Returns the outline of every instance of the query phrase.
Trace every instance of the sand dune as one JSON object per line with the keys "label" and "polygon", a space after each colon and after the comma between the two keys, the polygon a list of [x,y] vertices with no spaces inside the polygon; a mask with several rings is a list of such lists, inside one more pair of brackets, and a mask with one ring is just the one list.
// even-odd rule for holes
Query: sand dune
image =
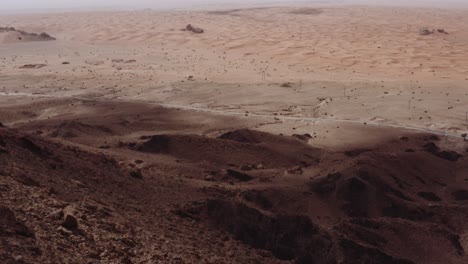
{"label": "sand dune", "polygon": [[[154,47],[164,45],[174,48],[190,46],[194,48],[208,46],[221,50],[239,53],[245,50],[256,53],[261,53],[263,58],[274,57],[275,61],[287,62],[296,65],[295,70],[309,66],[318,70],[324,70],[336,68],[341,71],[383,75],[416,73],[429,77],[433,75],[423,71],[434,66],[444,65],[435,72],[436,76],[460,76],[468,72],[465,63],[467,51],[466,46],[468,40],[464,36],[464,27],[467,23],[465,9],[460,11],[423,8],[369,8],[365,7],[345,8],[336,7],[316,9],[299,8],[295,9],[275,8],[247,9],[207,12],[177,12],[173,13],[150,11],[121,12],[109,13],[56,14],[43,17],[36,15],[22,17],[16,27],[24,26],[28,30],[46,29],[61,39],[66,40],[94,43],[115,43],[130,42]],[[189,23],[203,25],[207,32],[201,36],[190,36],[178,30]],[[444,28],[450,35],[438,34],[428,36],[419,36],[418,29],[423,27]],[[342,56],[352,56],[356,62],[353,66],[339,61]],[[10,17],[1,17],[0,24],[12,25]],[[398,60],[391,69],[386,68],[385,60]]]}
{"label": "sand dune", "polygon": [[[48,65],[30,72],[42,92],[34,88],[34,93],[61,95],[94,93],[124,99],[153,101],[184,105],[193,104],[207,108],[223,108],[227,105],[250,112],[271,113],[285,107],[304,106],[296,115],[369,121],[378,119],[391,124],[409,124],[458,133],[466,129],[467,81],[468,39],[466,35],[466,10],[386,7],[339,7],[299,8],[261,8],[212,11],[185,11],[163,12],[147,10],[137,11],[69,13],[64,14],[0,16],[0,24],[32,32],[46,31],[59,39],[54,43],[14,46],[6,44],[0,46],[3,55],[0,65],[5,92],[29,92],[28,86],[7,77],[23,75],[22,65],[43,64]],[[182,30],[188,23],[204,28],[204,34],[193,34]],[[421,27],[444,30],[450,34],[439,33],[423,36],[418,33]],[[333,102],[320,106],[316,98],[334,98]],[[294,84],[292,90],[277,87],[285,81]],[[130,64],[115,63],[119,60],[136,60]],[[52,86],[61,90],[46,89]],[[51,73],[55,78],[49,79]]]}

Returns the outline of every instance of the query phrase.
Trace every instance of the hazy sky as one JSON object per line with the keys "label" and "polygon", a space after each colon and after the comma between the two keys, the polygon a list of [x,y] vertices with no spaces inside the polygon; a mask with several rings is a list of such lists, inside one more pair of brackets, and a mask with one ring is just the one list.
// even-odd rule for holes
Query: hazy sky
{"label": "hazy sky", "polygon": [[383,3],[398,4],[413,4],[417,3],[422,4],[428,4],[442,6],[459,3],[460,4],[468,4],[468,0],[327,0],[244,0],[1,0],[0,10],[4,11],[18,9],[47,9],[51,8],[102,7],[131,7],[140,8],[144,7],[153,8],[165,8],[196,7],[201,5],[220,4],[235,4],[270,3],[287,2],[297,3],[301,2],[312,3],[316,2],[320,3],[329,2],[342,3],[346,4],[353,3],[362,3],[379,4]]}
{"label": "hazy sky", "polygon": [[268,2],[274,2],[274,0],[201,0],[0,0],[0,2],[7,1],[1,4],[0,9],[19,9],[52,8],[62,8],[85,7],[139,7],[149,7],[156,8],[160,7],[164,8],[203,5],[204,4],[231,3]]}

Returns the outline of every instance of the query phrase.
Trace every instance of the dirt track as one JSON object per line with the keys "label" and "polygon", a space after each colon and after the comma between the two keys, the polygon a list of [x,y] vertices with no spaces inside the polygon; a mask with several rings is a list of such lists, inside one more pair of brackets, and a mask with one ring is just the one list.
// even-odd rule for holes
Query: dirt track
{"label": "dirt track", "polygon": [[[329,122],[359,124],[363,124],[363,121],[350,120],[344,119],[311,117],[289,116],[283,116],[251,113],[231,111],[229,110],[220,110],[207,108],[188,106],[190,105],[166,104],[155,104],[163,107],[208,113],[219,115],[234,116],[241,118],[269,118],[279,120],[290,120],[303,122],[308,121],[313,122],[317,121],[322,122]],[[364,122],[366,125],[385,128],[386,127],[433,134],[435,135],[444,136],[461,139],[461,135],[426,128],[400,124],[383,124],[378,122],[368,121]],[[91,99],[84,97],[70,96],[48,95],[24,93],[0,93],[1,96],[12,96],[45,98],[68,99],[88,100],[99,101],[108,101],[117,102],[120,100],[103,98],[95,99]],[[146,101],[130,100],[124,99],[125,102],[144,102]]]}

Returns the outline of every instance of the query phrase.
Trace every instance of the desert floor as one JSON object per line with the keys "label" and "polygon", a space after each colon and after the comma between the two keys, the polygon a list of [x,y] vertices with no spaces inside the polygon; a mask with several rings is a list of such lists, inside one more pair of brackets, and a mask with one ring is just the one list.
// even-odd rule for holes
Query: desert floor
{"label": "desert floor", "polygon": [[[328,263],[335,261],[382,263],[463,263],[468,260],[464,251],[468,246],[468,225],[460,223],[468,214],[468,177],[467,142],[460,136],[468,130],[468,9],[444,9],[408,7],[283,7],[196,11],[160,11],[154,10],[47,13],[0,16],[0,26],[37,33],[46,32],[57,39],[53,41],[31,41],[15,32],[0,32],[0,122],[8,128],[3,134],[6,166],[2,178],[6,200],[2,205],[35,230],[41,261],[53,263],[62,258],[60,253],[45,253],[46,248],[65,252],[67,264],[92,259],[101,263],[197,262],[269,263],[286,261]],[[301,232],[281,221],[304,225],[301,219],[282,219],[297,214],[305,215],[319,231],[306,238],[300,235],[277,242],[294,245],[306,240],[305,245],[284,249],[238,231],[260,228],[259,235],[268,238],[275,221],[292,233]],[[80,223],[86,226],[78,233],[54,229],[55,218],[45,225],[38,219],[49,211],[71,205],[80,213]],[[112,222],[135,222],[137,227],[98,231],[102,203],[113,210]],[[82,164],[78,167],[53,174],[41,166],[56,156]],[[135,177],[110,184],[84,176],[87,172],[105,175],[105,168],[117,175],[129,173]],[[35,255],[18,251],[0,252],[4,260],[32,262]],[[41,207],[31,208],[12,196],[38,192]],[[115,250],[116,233],[132,238],[130,249]],[[85,254],[64,246],[64,235],[82,242]],[[43,157],[26,166],[23,151],[16,143]],[[35,170],[43,176],[24,186],[24,174]],[[87,201],[66,196],[68,188],[78,188],[77,195],[94,196]],[[117,164],[87,164],[95,156],[104,159],[111,157]],[[205,33],[197,34],[183,30],[188,23],[203,28]],[[317,243],[319,251],[329,250],[329,254],[311,256],[306,252]],[[94,234],[97,245],[93,248],[84,233]],[[371,171],[379,181],[363,177],[362,170]],[[71,182],[53,180],[69,174],[75,179]],[[381,238],[366,228],[379,225]],[[435,29],[434,34],[420,35],[420,28]],[[197,232],[208,232],[194,243],[190,242]],[[54,232],[52,242],[46,239],[45,231]],[[120,206],[127,199],[133,200],[130,208]],[[68,148],[78,148],[81,152],[74,157]],[[158,225],[151,225],[146,217],[155,218]],[[186,206],[206,199],[209,206],[199,204]],[[419,240],[407,236],[412,229]],[[98,188],[109,189],[100,197]],[[49,198],[51,187],[58,193]],[[262,222],[256,227],[245,222]],[[225,219],[236,219],[236,225]]]}

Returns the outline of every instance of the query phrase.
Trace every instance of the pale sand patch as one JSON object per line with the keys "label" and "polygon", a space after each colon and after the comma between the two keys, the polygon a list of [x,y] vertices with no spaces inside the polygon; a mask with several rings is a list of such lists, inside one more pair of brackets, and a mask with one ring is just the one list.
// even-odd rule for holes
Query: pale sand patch
{"label": "pale sand patch", "polygon": [[[0,45],[1,92],[71,96],[103,97],[122,100],[139,100],[209,109],[311,118],[324,118],[332,120],[350,120],[427,128],[456,134],[468,129],[466,114],[468,110],[468,37],[465,33],[468,28],[468,10],[380,7],[282,8],[277,7],[210,11],[193,11],[163,12],[153,11],[87,12],[6,16],[0,16],[0,26],[12,26],[30,32],[48,32],[59,40],[48,43],[28,43]],[[421,27],[442,28],[450,34],[437,33],[426,36],[418,34]],[[203,28],[206,33],[196,34],[180,30],[188,24]],[[25,70],[20,67],[29,64],[46,64],[42,68]],[[280,87],[285,82],[291,83],[290,87]]]}

